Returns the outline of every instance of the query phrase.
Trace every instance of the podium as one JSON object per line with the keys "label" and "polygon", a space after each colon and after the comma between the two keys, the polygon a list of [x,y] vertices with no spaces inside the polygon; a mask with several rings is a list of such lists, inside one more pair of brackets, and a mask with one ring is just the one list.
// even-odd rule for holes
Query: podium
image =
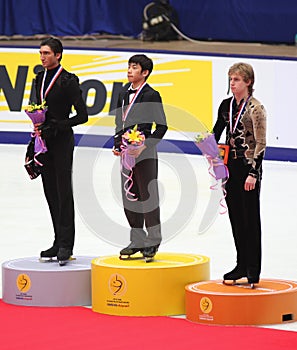
{"label": "podium", "polygon": [[131,260],[120,260],[118,256],[108,256],[97,258],[92,261],[92,307],[93,311],[105,314],[113,315],[136,316],[150,316],[177,315],[185,313],[185,286],[190,283],[209,279],[209,258],[200,255],[167,253],[161,253],[157,252],[154,261],[148,263],[144,261],[141,255],[135,255]]}
{"label": "podium", "polygon": [[7,261],[2,264],[2,298],[4,302],[15,305],[34,306],[91,306],[91,262],[94,257],[79,256],[74,260],[70,261],[64,266],[59,266],[58,261],[48,262],[40,262],[38,257],[33,257],[23,258]]}
{"label": "podium", "polygon": [[279,324],[297,320],[297,282],[273,279],[262,279],[253,290],[249,285],[244,283],[232,286],[223,284],[221,280],[206,281],[193,283],[186,286],[186,294],[185,298],[186,306],[186,318],[190,321],[203,324],[228,325],[254,325]]}

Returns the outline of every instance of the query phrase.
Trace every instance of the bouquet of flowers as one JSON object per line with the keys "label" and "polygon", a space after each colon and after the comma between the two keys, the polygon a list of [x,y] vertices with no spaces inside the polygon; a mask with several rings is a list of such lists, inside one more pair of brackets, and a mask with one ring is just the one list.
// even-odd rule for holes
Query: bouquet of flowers
{"label": "bouquet of flowers", "polygon": [[221,199],[220,203],[222,207],[226,208],[222,203],[222,202],[226,196],[226,191],[224,187],[229,177],[229,172],[227,167],[224,163],[223,159],[220,157],[220,153],[218,145],[215,139],[214,134],[208,132],[204,133],[200,133],[196,136],[195,141],[196,146],[197,146],[208,161],[209,165],[208,171],[211,176],[215,178],[216,182],[215,186],[211,186],[211,189],[216,189],[218,182],[218,180],[222,179],[222,183],[221,185],[224,196],[225,197]]}
{"label": "bouquet of flowers", "polygon": [[125,132],[122,136],[122,155],[123,165],[127,170],[131,170],[135,165],[135,159],[133,156],[129,155],[129,150],[134,148],[138,148],[143,145],[144,141],[145,141],[145,137],[143,133],[137,129],[137,124],[136,124],[133,129],[130,129]]}
{"label": "bouquet of flowers", "polygon": [[[132,200],[138,200],[135,198],[135,194],[131,193],[130,190],[133,185],[132,174],[133,176],[133,169],[135,165],[135,157],[129,154],[129,150],[141,147],[144,143],[145,139],[145,135],[140,131],[138,129],[138,125],[136,124],[133,129],[129,129],[122,135],[121,158],[122,172],[123,176],[127,178],[126,182],[124,183],[124,187],[126,194],[127,199]],[[127,175],[123,168],[129,171]]]}
{"label": "bouquet of flowers", "polygon": [[202,153],[207,159],[209,163],[210,167],[213,171],[215,179],[217,180],[225,178],[228,178],[229,174],[226,166],[220,156],[220,153],[218,145],[215,139],[214,134],[210,133],[199,133],[195,139],[195,143]]}
{"label": "bouquet of flowers", "polygon": [[39,105],[33,102],[24,108],[26,113],[32,121],[33,125],[38,124],[38,125],[44,122],[45,120],[45,114],[47,110],[46,102],[45,100]]}
{"label": "bouquet of flowers", "polygon": [[[39,105],[33,102],[29,104],[29,105],[25,107],[25,113],[28,115],[32,122],[35,128],[41,124],[45,121],[45,116],[47,109],[46,102],[44,101]],[[45,142],[41,137],[41,136],[35,133],[34,131],[31,135],[32,138],[34,138],[34,155],[33,159],[35,163],[39,166],[43,166],[43,165],[37,158],[38,155],[47,151],[47,148]],[[32,162],[32,158],[30,161]]]}
{"label": "bouquet of flowers", "polygon": [[[32,122],[35,127],[40,125],[41,124],[45,121],[45,114],[47,110],[47,108],[45,100],[39,105],[33,102],[32,103],[25,107],[25,111],[27,115],[28,115]],[[47,150],[44,140],[38,135],[34,132],[30,135],[35,138],[35,145],[34,149],[36,154],[35,157],[41,153],[45,153]]]}

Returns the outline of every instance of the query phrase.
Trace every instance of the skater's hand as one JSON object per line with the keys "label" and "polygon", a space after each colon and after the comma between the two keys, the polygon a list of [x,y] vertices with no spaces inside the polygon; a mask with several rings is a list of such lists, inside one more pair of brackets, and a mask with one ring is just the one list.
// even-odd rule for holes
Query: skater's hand
{"label": "skater's hand", "polygon": [[135,158],[138,158],[142,152],[146,149],[146,145],[142,145],[141,147],[133,149],[128,149],[128,154]]}
{"label": "skater's hand", "polygon": [[244,189],[247,191],[254,190],[255,188],[256,183],[257,179],[254,177],[250,175],[249,175],[246,180],[244,185]]}
{"label": "skater's hand", "polygon": [[120,156],[121,154],[122,153],[118,150],[114,148],[116,147],[113,147],[112,151],[115,156]]}

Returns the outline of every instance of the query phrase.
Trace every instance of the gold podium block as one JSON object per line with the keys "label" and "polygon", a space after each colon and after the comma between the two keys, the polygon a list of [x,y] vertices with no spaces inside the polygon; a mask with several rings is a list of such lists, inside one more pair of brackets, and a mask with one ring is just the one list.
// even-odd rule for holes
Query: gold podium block
{"label": "gold podium block", "polygon": [[109,256],[96,258],[92,260],[91,276],[92,284],[92,307],[93,311],[105,314],[131,316],[152,316],[177,315],[185,313],[185,286],[190,283],[209,279],[209,258],[199,255],[171,253],[157,253],[153,262],[146,263],[141,255],[135,255],[131,260],[120,260],[118,256]]}

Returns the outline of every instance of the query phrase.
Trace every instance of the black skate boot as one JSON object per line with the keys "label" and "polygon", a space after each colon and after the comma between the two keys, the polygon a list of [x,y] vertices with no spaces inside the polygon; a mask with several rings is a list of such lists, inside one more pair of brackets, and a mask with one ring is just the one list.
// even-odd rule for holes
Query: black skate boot
{"label": "black skate boot", "polygon": [[125,260],[130,259],[131,255],[133,255],[137,253],[137,252],[141,252],[142,253],[144,248],[139,245],[137,245],[133,242],[131,242],[127,247],[122,249],[120,252],[120,258],[121,260]]}
{"label": "black skate boot", "polygon": [[[239,266],[236,266],[233,270],[228,273],[225,274],[223,283],[227,285],[244,285],[248,284],[252,289],[255,288],[255,284],[259,283],[259,276],[255,275],[251,275],[244,269]],[[242,279],[243,278],[247,278],[247,282],[245,281],[237,281]]]}
{"label": "black skate boot", "polygon": [[44,251],[41,251],[40,256],[40,261],[42,262],[53,261],[55,257],[56,257],[59,249],[57,246],[52,246],[52,247]]}
{"label": "black skate boot", "polygon": [[257,273],[253,274],[248,272],[247,275],[248,283],[249,283],[251,288],[253,289],[255,288],[255,284],[258,284],[260,279],[259,275]]}
{"label": "black skate boot", "polygon": [[159,246],[160,245],[157,245],[153,246],[144,248],[143,253],[142,251],[143,257],[144,257],[146,262],[150,262],[153,261],[154,257],[156,254],[158,250]]}
{"label": "black skate boot", "polygon": [[[226,284],[232,284],[236,283],[236,281],[242,278],[247,276],[247,274],[246,269],[243,268],[237,265],[233,270],[223,275],[224,283]],[[227,281],[234,281],[231,283],[225,283]]]}
{"label": "black skate boot", "polygon": [[67,248],[61,248],[63,247],[59,248],[57,255],[57,258],[60,266],[64,266],[68,261],[73,260],[72,255],[72,250]]}

